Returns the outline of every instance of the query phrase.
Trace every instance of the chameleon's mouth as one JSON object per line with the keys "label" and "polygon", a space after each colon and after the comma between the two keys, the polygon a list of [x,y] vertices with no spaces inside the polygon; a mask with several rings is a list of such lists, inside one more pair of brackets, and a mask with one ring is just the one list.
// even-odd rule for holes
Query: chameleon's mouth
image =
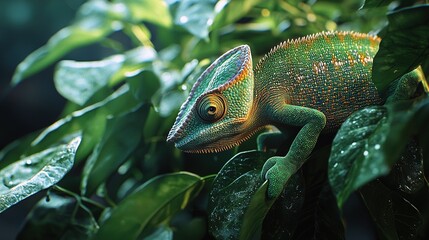
{"label": "chameleon's mouth", "polygon": [[209,144],[205,146],[200,146],[193,148],[188,148],[183,145],[179,145],[177,142],[175,146],[185,152],[190,153],[201,154],[216,153],[229,150],[235,147],[236,147],[249,139],[256,133],[265,128],[264,126],[257,128],[250,132],[237,135],[228,139],[223,138]]}

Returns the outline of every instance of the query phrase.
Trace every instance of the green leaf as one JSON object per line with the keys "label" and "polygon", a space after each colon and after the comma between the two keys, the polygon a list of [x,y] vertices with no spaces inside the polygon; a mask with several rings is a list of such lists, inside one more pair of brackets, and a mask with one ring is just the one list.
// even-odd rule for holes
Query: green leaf
{"label": "green leaf", "polygon": [[245,240],[250,238],[254,236],[260,235],[262,231],[262,224],[266,215],[275,201],[274,199],[267,201],[266,196],[267,191],[268,187],[268,181],[265,181],[259,189],[255,193],[252,197],[246,210],[243,217],[242,225],[240,229],[239,235],[239,239]]}
{"label": "green leaf", "polygon": [[126,7],[129,13],[132,20],[136,22],[141,21],[147,21],[158,25],[164,27],[170,27],[172,24],[171,14],[170,14],[167,3],[162,0],[149,0],[151,1],[143,0],[115,0],[116,3],[123,3]]}
{"label": "green leaf", "polygon": [[33,208],[27,216],[25,223],[22,228],[17,237],[17,239],[30,239],[34,240],[57,239],[88,239],[98,228],[96,221],[90,212],[84,211],[79,205],[74,198],[64,197],[50,193],[49,195],[49,199],[45,198],[41,199]]}
{"label": "green leaf", "polygon": [[135,76],[128,78],[127,81],[130,87],[130,90],[133,94],[135,98],[141,101],[150,101],[155,92],[160,88],[160,81],[156,74],[153,73],[153,71],[143,71],[141,72]]}
{"label": "green leaf", "polygon": [[84,105],[93,95],[97,91],[106,86],[110,78],[121,66],[120,59],[116,58],[110,58],[105,60],[94,62],[80,62],[68,60],[62,61],[59,63],[57,71],[55,73],[54,80],[57,91],[65,98],[79,105]]}
{"label": "green leaf", "polygon": [[[261,209],[256,205],[262,201],[267,201],[262,199],[261,191],[254,197],[255,193],[263,183],[260,172],[264,163],[271,155],[265,152],[253,151],[239,153],[229,160],[220,171],[214,181],[212,190],[210,194],[208,209],[209,215],[209,228],[212,235],[218,239],[238,239],[240,234],[240,230],[243,224],[245,214],[248,207],[252,201],[252,212],[247,214],[252,216],[253,210],[258,212],[258,217],[264,214],[265,208]],[[242,234],[245,235],[252,232],[252,229],[245,228]],[[249,228],[251,224],[248,222],[244,226]],[[266,203],[261,206],[270,206],[271,203]]]}
{"label": "green leaf", "polygon": [[73,49],[93,43],[101,40],[112,32],[121,28],[121,25],[114,21],[114,17],[116,17],[123,14],[121,9],[112,7],[113,6],[104,1],[97,0],[85,3],[79,10],[77,19],[74,24],[64,28],[52,36],[46,44],[29,55],[18,65],[12,80],[12,85],[16,85],[25,78],[38,72],[58,60]]}
{"label": "green leaf", "polygon": [[[75,111],[61,119],[60,119],[45,129],[35,138],[31,145],[36,149],[46,148],[59,141],[65,136],[74,132],[84,130],[83,135],[83,140],[82,144],[90,138],[93,140],[88,142],[91,146],[84,147],[87,149],[92,149],[92,146],[98,141],[92,141],[98,139],[99,135],[103,133],[104,125],[103,119],[110,115],[113,117],[130,111],[138,106],[142,103],[136,100],[129,91],[129,87],[125,85],[103,100],[82,109]],[[92,128],[87,131],[84,131],[88,128]],[[94,135],[90,135],[91,132],[96,134]],[[90,134],[87,137],[86,134]]]}
{"label": "green leaf", "polygon": [[299,171],[291,177],[283,192],[272,206],[265,218],[263,224],[261,239],[290,239],[294,232],[299,222],[298,220],[304,203],[306,186],[304,184],[303,174]]}
{"label": "green leaf", "polygon": [[412,136],[417,136],[424,133],[420,132],[426,125],[429,120],[429,98],[426,97],[422,99],[411,100],[383,106],[368,107],[352,114],[343,124],[339,130],[333,142],[329,164],[328,174],[330,183],[337,198],[338,204],[340,208],[351,193],[368,182],[380,176],[387,174],[400,157]]}
{"label": "green leaf", "polygon": [[154,226],[172,217],[178,211],[186,207],[198,194],[204,183],[204,179],[194,174],[183,172],[157,176],[145,183],[122,201],[116,208],[112,210],[111,215],[100,227],[97,233],[92,239],[135,239],[149,226]]}
{"label": "green leaf", "polygon": [[364,184],[383,174],[387,174],[390,169],[390,164],[382,155],[382,144],[385,140],[387,131],[391,127],[387,123],[387,110],[381,106],[376,106],[363,109],[351,115],[343,124],[339,130],[333,142],[329,163],[328,174],[331,185],[337,198],[338,204],[341,207],[350,194]]}
{"label": "green leaf", "polygon": [[67,144],[52,147],[36,154],[24,158],[6,167],[0,171],[0,182],[2,183],[0,186],[0,212],[1,212],[22,200],[34,194],[55,184],[63,178],[66,173],[70,170],[73,165],[75,153],[80,142],[80,137],[76,137]]}
{"label": "green leaf", "polygon": [[228,0],[224,1],[219,1],[215,6],[215,13],[216,15],[213,21],[212,29],[218,29],[229,24],[233,23],[246,15],[250,10],[254,8],[254,6],[262,2],[262,0]]}
{"label": "green leaf", "polygon": [[118,169],[121,164],[127,160],[136,148],[141,140],[145,120],[150,106],[143,106],[137,110],[114,118],[107,119],[106,129],[102,138],[86,162],[82,177],[81,188],[82,194],[92,194],[100,184],[106,181],[108,177]]}
{"label": "green leaf", "polygon": [[374,58],[372,78],[379,92],[384,92],[389,84],[396,79],[418,67],[424,60],[429,58],[429,26],[429,5],[422,5],[413,7],[401,9],[393,12],[388,15],[389,24],[387,27],[387,31],[386,35],[382,40],[380,44],[379,50]]}
{"label": "green leaf", "polygon": [[57,91],[64,97],[69,100],[80,105],[84,105],[98,90],[109,85],[117,84],[118,82],[126,77],[132,76],[139,73],[147,62],[153,61],[156,57],[156,53],[154,49],[150,47],[138,47],[122,54],[114,55],[99,61],[82,62],[66,60],[60,62],[54,77],[54,80]]}
{"label": "green leaf", "polygon": [[209,28],[213,22],[214,16],[214,7],[217,1],[211,0],[187,0],[183,1],[180,1],[178,8],[176,12],[175,20],[175,24],[183,27],[195,36],[201,39],[208,39]]}
{"label": "green leaf", "polygon": [[419,239],[418,234],[424,222],[420,213],[414,205],[397,193],[389,189],[377,180],[364,186],[360,190],[361,195],[379,231],[383,235],[383,239],[393,240],[404,239]]}

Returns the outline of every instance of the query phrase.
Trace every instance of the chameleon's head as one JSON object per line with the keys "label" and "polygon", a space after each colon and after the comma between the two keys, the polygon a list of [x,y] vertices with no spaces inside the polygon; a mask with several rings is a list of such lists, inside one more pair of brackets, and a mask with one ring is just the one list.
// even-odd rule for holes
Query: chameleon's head
{"label": "chameleon's head", "polygon": [[252,63],[250,49],[246,44],[235,48],[227,52],[211,64],[202,74],[195,83],[187,99],[182,106],[174,124],[167,137],[167,141],[175,143],[176,147],[184,151],[191,152],[216,152],[228,149],[237,145],[248,138],[251,133],[247,131],[252,128],[252,121],[248,121],[248,117],[252,113],[254,84],[253,77]]}

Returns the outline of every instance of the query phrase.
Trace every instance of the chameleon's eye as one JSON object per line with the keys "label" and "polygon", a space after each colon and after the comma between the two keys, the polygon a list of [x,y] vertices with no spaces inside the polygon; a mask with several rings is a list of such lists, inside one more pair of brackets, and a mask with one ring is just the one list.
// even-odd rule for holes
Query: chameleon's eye
{"label": "chameleon's eye", "polygon": [[226,107],[225,100],[221,95],[215,94],[210,94],[200,99],[197,105],[197,112],[201,119],[208,122],[214,122],[219,120],[225,115],[226,111]]}

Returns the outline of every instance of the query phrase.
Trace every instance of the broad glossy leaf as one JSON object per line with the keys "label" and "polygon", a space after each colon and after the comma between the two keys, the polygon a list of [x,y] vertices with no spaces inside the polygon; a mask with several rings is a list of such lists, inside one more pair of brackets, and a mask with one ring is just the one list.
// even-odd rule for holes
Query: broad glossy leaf
{"label": "broad glossy leaf", "polygon": [[382,143],[385,141],[386,135],[390,127],[387,123],[387,110],[381,106],[376,106],[363,109],[353,114],[344,122],[333,141],[328,171],[330,183],[337,198],[338,204],[341,207],[350,194],[358,188],[369,181],[381,175],[389,173],[390,165],[382,155]]}
{"label": "broad glossy leaf", "polygon": [[76,137],[67,144],[56,146],[30,156],[24,158],[6,167],[0,171],[0,212],[1,212],[22,200],[34,194],[55,184],[62,179],[67,172],[72,168],[76,151],[80,142],[80,137]]}
{"label": "broad glossy leaf", "polygon": [[[266,201],[261,199],[261,191],[253,199],[254,194],[263,183],[260,172],[264,163],[271,155],[264,152],[250,151],[240,153],[229,160],[220,171],[214,181],[212,190],[210,194],[208,209],[209,215],[209,228],[211,233],[215,238],[222,239],[238,239],[246,211],[252,199],[255,205],[261,201]],[[242,235],[246,235],[252,229],[247,229],[248,223]],[[261,210],[258,205],[253,210],[257,211]],[[262,213],[268,209],[262,209]],[[260,213],[258,216],[264,215]]]}
{"label": "broad glossy leaf", "polygon": [[117,205],[112,211],[110,216],[100,227],[99,232],[91,239],[135,239],[144,231],[147,226],[153,226],[172,217],[178,211],[186,207],[198,194],[204,183],[204,179],[194,174],[183,172],[161,175],[150,180],[141,186]]}
{"label": "broad glossy leaf", "polygon": [[12,80],[12,84],[16,85],[25,78],[40,71],[59,59],[73,49],[93,43],[101,40],[113,31],[118,30],[122,27],[119,23],[114,21],[114,18],[124,14],[123,9],[114,7],[107,2],[98,0],[96,1],[90,1],[86,3],[79,9],[78,16],[74,24],[64,28],[52,36],[46,44],[29,55],[18,65]]}
{"label": "broad glossy leaf", "polygon": [[81,190],[82,194],[92,194],[100,184],[106,181],[109,176],[113,173],[127,160],[138,145],[141,140],[143,130],[143,126],[150,106],[142,106],[142,107],[132,112],[113,118],[107,119],[106,129],[102,138],[95,148],[93,152],[87,160],[83,173],[81,185]]}
{"label": "broad glossy leaf", "polygon": [[209,32],[209,28],[213,22],[214,16],[214,7],[217,1],[213,0],[186,0],[184,1],[180,1],[178,8],[176,12],[175,20],[175,24],[183,27],[196,37],[203,39],[207,39]]}
{"label": "broad glossy leaf", "polygon": [[120,68],[122,59],[119,56],[96,62],[81,62],[66,60],[60,62],[54,76],[54,81],[57,91],[65,98],[79,105],[84,105],[93,95],[96,92],[101,88],[106,86],[111,76]]}
{"label": "broad glossy leaf", "polygon": [[413,7],[401,9],[393,12],[388,15],[389,24],[387,28],[386,36],[382,40],[379,49],[374,59],[372,78],[379,92],[384,92],[389,83],[416,68],[425,60],[429,58],[429,26],[429,5],[421,5]]}
{"label": "broad glossy leaf", "polygon": [[98,228],[96,221],[90,213],[83,210],[73,197],[64,197],[51,193],[49,195],[49,200],[46,198],[41,199],[28,215],[26,221],[16,239],[30,239],[34,240],[57,239],[69,240],[78,239],[88,239]]}
{"label": "broad glossy leaf", "polygon": [[402,239],[419,239],[418,235],[421,227],[423,227],[423,219],[418,209],[411,203],[396,192],[389,189],[378,180],[377,180],[362,187],[360,190],[361,195],[379,231],[383,235],[383,239],[393,240]]}
{"label": "broad glossy leaf", "polygon": [[[425,97],[423,99],[411,100],[388,105],[371,107],[363,109],[353,114],[345,121],[335,137],[332,147],[328,172],[330,182],[340,207],[348,197],[350,193],[372,180],[388,173],[392,167],[400,158],[402,153],[412,136],[423,134],[420,129],[424,128],[429,120],[429,98]],[[418,175],[410,175],[410,177]]]}
{"label": "broad glossy leaf", "polygon": [[116,84],[124,78],[138,74],[147,62],[154,60],[156,56],[156,53],[154,49],[150,47],[139,47],[128,51],[123,54],[114,55],[99,61],[81,62],[77,61],[65,60],[60,62],[55,73],[54,80],[57,91],[64,97],[69,100],[80,105],[84,105],[97,91],[104,87]]}

